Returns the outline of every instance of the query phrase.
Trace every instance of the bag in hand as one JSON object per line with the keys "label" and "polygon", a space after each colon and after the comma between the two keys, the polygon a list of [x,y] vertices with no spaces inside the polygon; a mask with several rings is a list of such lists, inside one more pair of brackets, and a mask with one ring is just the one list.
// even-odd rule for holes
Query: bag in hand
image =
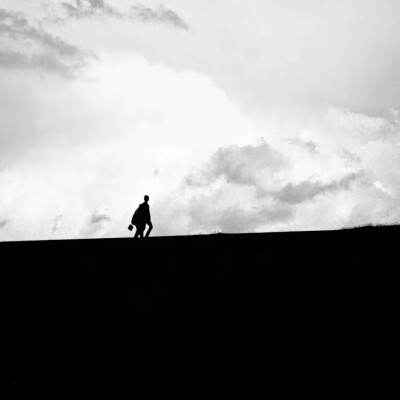
{"label": "bag in hand", "polygon": [[133,226],[131,223],[128,227],[128,230],[132,231],[133,230]]}
{"label": "bag in hand", "polygon": [[[139,206],[135,211],[132,217],[131,221],[131,225],[137,225],[137,223],[139,218],[140,210],[140,206],[142,205],[139,205]],[[132,230],[131,228],[130,230]],[[129,230],[129,227],[128,228]]]}

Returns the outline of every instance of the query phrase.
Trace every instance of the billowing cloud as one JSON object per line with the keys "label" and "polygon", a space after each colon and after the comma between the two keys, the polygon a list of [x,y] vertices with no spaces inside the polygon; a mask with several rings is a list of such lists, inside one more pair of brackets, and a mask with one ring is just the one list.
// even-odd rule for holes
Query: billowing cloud
{"label": "billowing cloud", "polygon": [[3,229],[8,225],[9,221],[10,220],[4,219],[0,219],[0,229]]}
{"label": "billowing cloud", "polygon": [[91,215],[90,219],[90,223],[93,224],[99,224],[103,222],[106,222],[111,221],[111,218],[107,215],[103,213],[98,213],[100,212],[96,211]]}
{"label": "billowing cloud", "polygon": [[[298,4],[288,0],[236,2],[215,0],[212,7],[204,7],[203,1],[183,2],[168,0],[163,7],[146,1],[136,6],[129,0],[80,1],[64,0],[3,0],[2,7],[9,7],[0,13],[0,82],[0,217],[8,225],[0,231],[0,240],[126,236],[129,219],[146,192],[149,196],[155,235],[319,229],[332,229],[368,223],[392,223],[400,221],[399,142],[400,118],[398,109],[399,99],[397,63],[399,58],[397,0],[383,2],[357,0],[341,5],[306,0]],[[101,62],[89,63],[92,56],[79,47],[93,49]],[[55,79],[45,72],[66,76],[74,75],[77,79]],[[38,69],[40,74],[19,73],[21,69]],[[196,28],[186,35],[187,23]],[[84,75],[76,73],[85,65]]]}
{"label": "billowing cloud", "polygon": [[63,2],[62,5],[68,13],[70,17],[78,18],[106,16],[116,17],[120,18],[124,16],[108,4],[102,0],[76,0],[75,3],[71,3]]}
{"label": "billowing cloud", "polygon": [[292,138],[288,139],[288,141],[293,144],[295,144],[306,149],[312,154],[317,154],[318,152],[318,148],[316,144],[312,141],[311,140],[307,141],[301,140],[297,138]]}
{"label": "billowing cloud", "polygon": [[[39,150],[36,156],[25,157],[25,165],[4,171],[0,176],[0,184],[3,196],[0,200],[0,210],[3,216],[17,215],[22,218],[9,223],[1,238],[9,240],[22,238],[105,237],[125,236],[129,234],[126,228],[133,212],[146,193],[150,195],[154,235],[190,234],[219,232],[252,232],[290,230],[333,229],[371,223],[397,223],[400,218],[400,185],[397,175],[400,163],[399,115],[394,111],[381,118],[383,124],[376,124],[375,117],[338,109],[330,109],[319,126],[301,130],[298,136],[301,142],[313,142],[320,151],[311,153],[305,146],[300,146],[288,136],[269,144],[267,134],[260,140],[248,139],[254,144],[216,145],[217,150],[207,158],[199,159],[198,166],[189,174],[187,169],[191,164],[178,156],[186,149],[190,158],[196,153],[196,146],[189,149],[189,140],[172,158],[163,160],[162,156],[172,134],[180,130],[178,120],[168,128],[169,135],[159,142],[144,143],[144,136],[119,135],[101,145],[90,142],[77,148],[52,148],[51,153]],[[143,121],[136,127],[151,136],[156,128]],[[130,156],[136,147],[141,136],[141,155]],[[184,141],[186,132],[182,131],[177,142]],[[32,199],[28,204],[23,203],[26,198]],[[342,141],[341,136],[347,137],[349,141]],[[53,219],[62,214],[62,220]],[[17,224],[25,226],[22,232]],[[186,117],[193,120],[195,114]],[[155,176],[154,168],[160,169]]]}
{"label": "billowing cloud", "polygon": [[[103,9],[107,7],[107,6],[104,1],[105,0],[88,0],[89,4],[94,8],[96,8]],[[84,0],[77,0],[78,2],[78,4],[84,2]]]}
{"label": "billowing cloud", "polygon": [[119,11],[104,1],[102,0],[77,0],[74,2],[63,2],[62,5],[67,12],[68,16],[74,18],[103,17],[113,17],[127,20],[151,23],[159,23],[174,26],[174,27],[187,30],[189,27],[187,23],[174,11],[160,4],[157,8],[153,8],[140,4],[132,6],[128,12]]}
{"label": "billowing cloud", "polygon": [[281,202],[289,204],[295,204],[300,203],[314,199],[317,196],[330,191],[340,190],[341,189],[348,190],[350,185],[358,176],[358,174],[351,174],[337,181],[326,184],[320,182],[304,181],[296,184],[288,183],[280,191],[270,194]]}
{"label": "billowing cloud", "polygon": [[[145,58],[135,55],[119,57],[114,54],[102,57],[102,62],[92,64],[87,71],[92,80],[43,80],[39,94],[31,88],[36,81],[34,76],[10,77],[4,91],[0,93],[0,100],[4,98],[4,104],[21,104],[24,118],[17,119],[13,109],[5,108],[0,116],[3,129],[0,133],[0,171],[0,215],[11,220],[6,233],[0,233],[0,239],[12,240],[49,238],[53,239],[120,236],[128,235],[127,227],[133,212],[146,194],[150,195],[151,211],[156,213],[154,235],[164,232],[157,211],[166,216],[176,205],[176,199],[166,207],[161,206],[167,193],[175,193],[179,199],[179,185],[194,165],[200,165],[227,142],[242,144],[261,134],[247,117],[233,104],[213,81],[206,76],[188,71],[180,73],[163,66],[150,64]],[[168,226],[176,233],[186,233],[180,220]],[[98,223],[99,215],[107,215],[111,220]],[[59,214],[63,216],[54,232],[55,218]]]}
{"label": "billowing cloud", "polygon": [[11,12],[4,10],[0,10],[0,38],[2,49],[0,52],[0,68],[13,69],[32,69],[44,71],[70,77],[74,76],[76,71],[86,66],[89,61],[95,57],[92,52],[85,51],[78,47],[67,43],[63,40],[50,34],[41,28],[33,25],[20,13]]}
{"label": "billowing cloud", "polygon": [[263,140],[255,145],[221,147],[203,167],[191,173],[183,182],[180,195],[188,199],[186,203],[180,204],[178,213],[185,215],[186,229],[195,232],[219,231],[228,232],[241,232],[275,230],[288,230],[329,229],[373,223],[396,223],[400,217],[400,184],[395,172],[400,166],[400,120],[398,112],[392,110],[384,117],[376,117],[358,113],[353,113],[348,110],[331,108],[327,113],[324,120],[319,127],[303,130],[296,140],[289,136],[271,146]]}
{"label": "billowing cloud", "polygon": [[291,220],[294,216],[294,210],[288,205],[275,201],[271,198],[264,197],[262,200],[255,194],[254,188],[248,187],[247,188],[228,184],[212,190],[207,193],[197,193],[197,197],[188,202],[186,211],[190,222],[188,227],[192,233],[205,233],[216,232],[235,233],[252,232],[259,231],[262,226],[278,224],[283,224]]}
{"label": "billowing cloud", "polygon": [[185,30],[190,29],[188,25],[176,12],[161,5],[156,9],[151,8],[141,4],[139,4],[132,7],[133,17],[145,22],[155,22],[159,23],[168,24]]}
{"label": "billowing cloud", "polygon": [[84,238],[97,237],[106,237],[112,220],[108,214],[107,210],[103,211],[95,210],[89,217],[88,219],[81,221],[80,227],[79,236]]}
{"label": "billowing cloud", "polygon": [[397,0],[356,0],[341,2],[340,6],[334,1],[305,0],[297,2],[290,0],[249,0],[245,1],[214,0],[212,6],[208,7],[201,1],[178,1],[170,0],[164,4],[173,9],[188,22],[192,30],[192,35],[181,35],[174,43],[174,51],[170,51],[171,36],[165,35],[145,35],[139,31],[131,36],[136,48],[152,62],[166,64],[181,69],[194,69],[213,77],[232,99],[245,106],[247,111],[262,117],[267,112],[282,113],[281,119],[298,112],[304,118],[313,118],[316,112],[324,112],[327,107],[347,107],[351,110],[374,115],[383,112],[390,107],[398,107],[400,96],[399,76],[397,72],[400,58],[399,33],[400,17]]}
{"label": "billowing cloud", "polygon": [[227,183],[235,183],[248,185],[257,183],[258,176],[272,172],[282,167],[285,161],[284,157],[263,141],[261,144],[255,146],[251,145],[241,146],[243,147],[233,145],[221,148],[214,154],[205,169],[198,174],[191,174],[186,180],[188,185],[208,184],[212,180],[223,177]]}

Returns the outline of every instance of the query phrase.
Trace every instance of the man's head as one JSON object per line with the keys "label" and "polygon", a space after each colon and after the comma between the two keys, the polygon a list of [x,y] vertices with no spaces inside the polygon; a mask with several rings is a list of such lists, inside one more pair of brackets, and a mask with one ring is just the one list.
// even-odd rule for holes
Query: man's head
{"label": "man's head", "polygon": [[148,202],[149,201],[149,197],[150,196],[146,195],[144,197],[145,202]]}

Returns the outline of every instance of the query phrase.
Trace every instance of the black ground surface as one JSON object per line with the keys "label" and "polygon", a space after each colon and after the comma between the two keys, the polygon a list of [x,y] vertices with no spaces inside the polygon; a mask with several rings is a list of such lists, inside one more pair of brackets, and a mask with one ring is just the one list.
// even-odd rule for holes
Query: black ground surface
{"label": "black ground surface", "polygon": [[111,239],[0,243],[0,385],[3,399],[72,399],[83,397],[89,399],[232,399],[264,399],[286,397],[293,399],[328,398],[399,395],[400,328],[400,279],[398,257],[400,226],[359,228],[354,230],[180,237],[151,237],[147,239]]}

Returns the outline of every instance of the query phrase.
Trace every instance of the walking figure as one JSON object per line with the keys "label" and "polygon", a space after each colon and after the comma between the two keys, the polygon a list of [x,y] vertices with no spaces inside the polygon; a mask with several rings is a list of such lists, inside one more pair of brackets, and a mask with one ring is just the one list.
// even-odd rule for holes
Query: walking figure
{"label": "walking figure", "polygon": [[153,227],[151,220],[150,209],[148,202],[149,200],[149,196],[145,195],[144,198],[145,201],[141,204],[139,206],[132,217],[131,224],[127,229],[132,230],[134,225],[136,228],[135,238],[140,237],[144,238],[144,231],[146,227],[146,223],[148,225],[148,229],[146,233],[145,237],[148,237]]}

